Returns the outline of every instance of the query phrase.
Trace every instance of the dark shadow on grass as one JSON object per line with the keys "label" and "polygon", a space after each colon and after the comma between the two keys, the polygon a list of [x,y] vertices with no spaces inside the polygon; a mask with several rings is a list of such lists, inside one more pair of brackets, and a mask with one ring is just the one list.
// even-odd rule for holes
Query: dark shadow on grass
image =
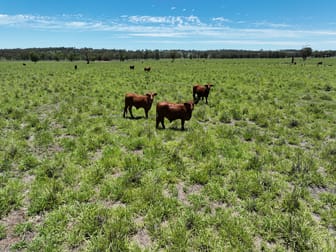
{"label": "dark shadow on grass", "polygon": [[164,130],[161,126],[160,128],[156,128],[156,130],[163,131],[173,131],[186,132],[190,130],[189,128],[182,129],[179,127],[168,127],[167,129],[167,126]]}

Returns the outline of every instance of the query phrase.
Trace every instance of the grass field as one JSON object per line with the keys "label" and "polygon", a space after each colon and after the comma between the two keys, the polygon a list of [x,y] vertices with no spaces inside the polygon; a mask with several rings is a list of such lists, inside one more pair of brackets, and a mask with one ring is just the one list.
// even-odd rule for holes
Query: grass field
{"label": "grass field", "polygon": [[[288,64],[291,59],[241,59],[237,60],[212,60],[140,61],[93,63],[47,62],[29,63],[24,67],[21,62],[0,62],[0,250],[53,251],[300,251],[334,251],[336,235],[336,59],[324,59],[322,67],[315,64],[321,59],[309,59],[296,65]],[[192,86],[196,83],[208,83],[215,84],[210,93],[208,105],[201,101],[195,106],[191,120],[185,123],[185,131],[180,131],[180,121],[166,122],[166,129],[155,130],[155,106],[158,101],[184,102],[192,99]],[[134,92],[143,94],[148,91],[158,92],[148,116],[145,120],[143,110],[133,109],[133,114],[142,118],[134,120],[122,117],[125,92]],[[151,66],[152,72],[146,73],[142,70],[146,66]],[[134,63],[135,71],[128,69]]]}

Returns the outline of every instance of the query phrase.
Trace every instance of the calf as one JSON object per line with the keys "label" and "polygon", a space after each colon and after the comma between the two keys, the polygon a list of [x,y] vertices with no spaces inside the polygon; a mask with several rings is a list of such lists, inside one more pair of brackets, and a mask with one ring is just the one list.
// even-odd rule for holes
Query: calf
{"label": "calf", "polygon": [[164,120],[165,117],[171,122],[178,119],[181,119],[181,129],[184,130],[184,123],[187,119],[187,121],[191,119],[192,113],[194,106],[194,102],[190,101],[191,102],[187,102],[180,104],[165,102],[159,102],[156,107],[156,128],[158,128],[160,123],[162,124],[163,129],[165,129]]}
{"label": "calf", "polygon": [[193,88],[193,96],[195,104],[197,104],[201,98],[203,100],[205,96],[206,102],[207,105],[208,101],[208,97],[211,87],[213,87],[213,85],[211,84],[208,84],[204,85],[194,85]]}
{"label": "calf", "polygon": [[145,114],[147,119],[148,117],[148,112],[151,108],[154,97],[155,95],[156,97],[157,93],[148,93],[145,95],[140,95],[131,93],[127,93],[125,96],[125,105],[123,115],[124,119],[127,113],[127,109],[128,109],[132,118],[134,118],[133,114],[132,113],[132,106],[134,106],[137,108],[135,109],[144,108]]}

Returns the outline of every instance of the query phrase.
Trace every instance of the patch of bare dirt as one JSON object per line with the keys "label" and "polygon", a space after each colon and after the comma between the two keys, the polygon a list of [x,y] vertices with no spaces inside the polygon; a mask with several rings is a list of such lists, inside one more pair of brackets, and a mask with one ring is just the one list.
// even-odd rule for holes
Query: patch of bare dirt
{"label": "patch of bare dirt", "polygon": [[189,186],[190,187],[185,186],[183,182],[181,182],[176,185],[176,186],[178,194],[178,200],[182,202],[184,204],[188,206],[190,205],[190,204],[187,198],[190,195],[195,195],[200,194],[201,189],[202,191],[203,186],[197,184]]}
{"label": "patch of bare dirt", "polygon": [[132,240],[142,248],[146,248],[151,247],[152,243],[151,238],[149,235],[147,230],[143,229],[141,229],[133,236]]}
{"label": "patch of bare dirt", "polygon": [[27,232],[21,236],[15,234],[15,227],[19,224],[25,223],[28,222],[32,223],[35,227],[41,223],[42,221],[42,216],[36,216],[29,218],[27,215],[27,208],[21,208],[21,209],[10,212],[6,217],[1,220],[0,221],[1,224],[5,227],[6,233],[6,238],[0,240],[0,251],[10,251],[11,246],[12,246],[16,243],[22,241],[24,241],[28,243],[32,241],[36,234],[34,231],[28,232]]}
{"label": "patch of bare dirt", "polygon": [[187,195],[185,191],[184,190],[184,184],[182,183],[177,184],[176,186],[178,193],[178,200],[182,202],[182,203],[186,205],[190,205],[190,204],[187,199]]}
{"label": "patch of bare dirt", "polygon": [[133,154],[142,156],[143,154],[143,150],[141,149],[137,149],[132,151]]}
{"label": "patch of bare dirt", "polygon": [[31,184],[35,178],[35,176],[30,174],[26,174],[22,179],[23,183],[26,185],[26,189],[23,194],[23,206],[19,209],[11,211],[6,217],[0,220],[0,224],[4,226],[6,231],[6,238],[0,240],[0,251],[10,251],[11,246],[20,241],[24,241],[28,243],[33,240],[36,234],[35,232],[27,232],[21,237],[15,234],[15,227],[19,224],[28,222],[32,223],[35,227],[42,222],[42,216],[36,215],[38,216],[29,217],[28,212],[29,198],[28,200],[29,189]]}
{"label": "patch of bare dirt", "polygon": [[11,246],[19,241],[20,241],[20,237],[14,235],[14,229],[17,224],[22,223],[26,220],[25,214],[24,210],[16,210],[18,211],[13,211],[9,213],[7,217],[3,218],[0,222],[5,228],[6,232],[7,235],[5,239],[0,240],[0,251],[9,251]]}

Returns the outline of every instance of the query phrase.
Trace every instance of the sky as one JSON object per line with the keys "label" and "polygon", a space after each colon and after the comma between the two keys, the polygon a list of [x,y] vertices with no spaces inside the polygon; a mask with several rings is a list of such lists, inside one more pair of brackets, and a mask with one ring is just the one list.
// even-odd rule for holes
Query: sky
{"label": "sky", "polygon": [[336,0],[133,0],[20,0],[0,0],[0,48],[64,47],[107,49],[143,50],[148,49],[154,50],[175,49],[198,50],[227,49],[262,50],[299,49],[310,46],[313,50],[336,50]]}

